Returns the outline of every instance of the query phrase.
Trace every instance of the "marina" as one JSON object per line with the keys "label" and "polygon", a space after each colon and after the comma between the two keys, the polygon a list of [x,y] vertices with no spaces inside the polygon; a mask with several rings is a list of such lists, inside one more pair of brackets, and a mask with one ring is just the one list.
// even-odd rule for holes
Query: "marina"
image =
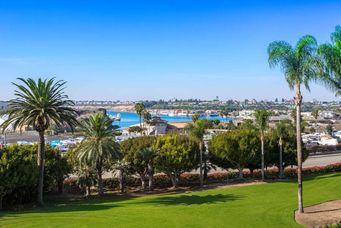
{"label": "marina", "polygon": [[[133,125],[139,124],[139,117],[136,113],[130,112],[115,112],[109,111],[107,116],[114,117],[113,120],[114,120],[113,124],[116,125],[120,126],[120,128],[125,128],[129,127]],[[168,122],[191,122],[193,118],[189,115],[185,115],[182,111],[180,115],[175,115],[174,112],[161,112],[156,114],[162,119]],[[230,121],[234,119],[232,118],[228,118],[222,117],[217,114],[215,115],[201,115],[200,118],[203,119],[215,120],[215,119],[219,120],[223,122],[226,121]],[[119,116],[121,118],[115,118]],[[153,115],[155,114],[157,113],[153,113]]]}

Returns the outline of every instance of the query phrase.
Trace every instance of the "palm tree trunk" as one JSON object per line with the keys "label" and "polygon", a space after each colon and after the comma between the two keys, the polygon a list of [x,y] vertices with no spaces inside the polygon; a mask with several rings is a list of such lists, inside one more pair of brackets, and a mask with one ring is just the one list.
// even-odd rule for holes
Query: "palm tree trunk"
{"label": "palm tree trunk", "polygon": [[207,161],[205,158],[205,161],[203,163],[204,168],[203,169],[203,180],[206,181],[208,177],[208,172]]}
{"label": "palm tree trunk", "polygon": [[172,186],[174,189],[177,188],[177,183],[178,185],[177,181],[178,183],[176,173],[174,173],[174,175],[170,173],[169,175],[168,173],[169,178],[171,179],[172,185]]}
{"label": "palm tree trunk", "polygon": [[199,175],[200,181],[200,186],[202,189],[203,185],[203,171],[202,167],[203,159],[203,155],[202,157],[203,153],[202,143],[201,141],[199,145],[200,155],[200,164],[199,168],[200,176]]}
{"label": "palm tree trunk", "polygon": [[148,190],[151,191],[153,190],[154,181],[153,177],[154,173],[154,169],[151,164],[148,164]]}
{"label": "palm tree trunk", "polygon": [[264,163],[264,134],[265,133],[261,132],[261,170],[262,180],[266,179],[265,178],[264,167],[265,166]]}
{"label": "palm tree trunk", "polygon": [[102,171],[102,165],[100,161],[99,164],[97,166],[98,183],[98,192],[99,196],[103,196],[104,194],[103,186]]}
{"label": "palm tree trunk", "polygon": [[144,175],[140,175],[141,185],[141,190],[145,191],[144,190],[146,189],[145,176]]}
{"label": "palm tree trunk", "polygon": [[44,206],[43,197],[44,178],[44,172],[45,154],[45,142],[44,131],[40,131],[39,134],[39,141],[40,139],[38,146],[38,158],[37,160],[39,172],[38,189],[38,196],[37,201],[38,205],[42,207]]}
{"label": "palm tree trunk", "polygon": [[238,168],[239,174],[239,179],[243,179],[243,168],[239,166]]}
{"label": "palm tree trunk", "polygon": [[91,191],[90,186],[86,186],[86,195],[84,196],[89,197],[91,193]]}
{"label": "palm tree trunk", "polygon": [[281,164],[279,164],[280,178],[283,178],[284,177],[283,172],[283,153],[282,155],[283,151],[282,139],[280,136],[279,144],[280,150],[280,154],[279,161],[280,159],[279,163]]}
{"label": "palm tree trunk", "polygon": [[[58,177],[57,181],[58,193],[61,194],[63,193],[64,176],[59,176],[61,177]],[[61,159],[61,153],[59,150],[58,157],[59,163]]]}
{"label": "palm tree trunk", "polygon": [[119,187],[121,193],[123,193],[125,188],[124,173],[124,171],[120,169],[118,171]]}
{"label": "palm tree trunk", "polygon": [[296,106],[296,126],[297,146],[297,168],[298,188],[298,209],[299,213],[304,213],[303,204],[303,196],[302,175],[302,155],[301,134],[301,106],[302,98],[300,88],[300,83],[296,81],[296,96],[295,100]]}

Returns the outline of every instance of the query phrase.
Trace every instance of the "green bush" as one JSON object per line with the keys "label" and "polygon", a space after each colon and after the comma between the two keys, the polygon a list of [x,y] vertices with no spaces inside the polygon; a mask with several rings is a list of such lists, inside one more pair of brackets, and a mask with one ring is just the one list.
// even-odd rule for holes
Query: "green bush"
{"label": "green bush", "polygon": [[[13,205],[26,203],[35,201],[36,195],[36,188],[38,180],[37,155],[37,145],[12,145],[0,149],[0,202],[2,198],[3,206],[8,207]],[[45,192],[54,192],[62,189],[63,180],[69,172],[70,170],[65,159],[61,157],[59,151],[53,149],[49,146],[46,146],[46,160],[45,165],[44,186]]]}

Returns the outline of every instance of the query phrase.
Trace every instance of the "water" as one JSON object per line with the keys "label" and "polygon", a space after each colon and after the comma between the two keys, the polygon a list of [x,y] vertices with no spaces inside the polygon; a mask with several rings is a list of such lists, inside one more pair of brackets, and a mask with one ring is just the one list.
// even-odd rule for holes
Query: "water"
{"label": "water", "polygon": [[[121,128],[125,128],[129,127],[133,125],[139,124],[139,117],[136,113],[128,112],[108,112],[108,115],[112,115],[115,116],[118,114],[122,115],[121,116],[121,121],[114,121],[114,123],[112,124],[120,126]],[[161,119],[165,120],[169,122],[191,122],[192,120],[192,118],[191,117],[181,116],[175,116],[161,115],[157,115],[161,117]],[[217,119],[221,121],[229,121],[233,119],[229,118],[223,118],[219,116],[215,117],[200,117],[212,120]]]}
{"label": "water", "polygon": [[61,145],[61,141],[59,140],[53,140],[48,143],[50,144],[52,148],[55,148]]}

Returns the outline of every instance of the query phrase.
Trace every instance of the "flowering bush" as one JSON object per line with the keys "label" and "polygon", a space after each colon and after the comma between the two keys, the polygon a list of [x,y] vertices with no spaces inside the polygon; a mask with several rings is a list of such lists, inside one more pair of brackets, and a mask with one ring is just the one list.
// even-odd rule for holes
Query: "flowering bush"
{"label": "flowering bush", "polygon": [[[237,180],[238,176],[238,172],[230,172],[222,171],[208,174],[206,181],[206,184],[219,183],[223,183],[229,181]],[[304,175],[321,174],[335,172],[341,172],[341,162],[336,163],[325,166],[317,166],[305,168],[302,170]],[[179,179],[179,186],[199,186],[199,174],[193,173],[183,173]],[[162,188],[171,187],[172,184],[168,176],[164,174],[158,174],[154,176],[154,186],[158,188]],[[71,193],[78,194],[82,192],[77,185],[77,180],[74,178],[69,178],[64,181],[65,191]],[[104,186],[107,190],[119,190],[119,183],[117,178],[109,178],[103,180]],[[138,177],[130,176],[126,180],[126,186],[131,188],[135,188],[140,186],[140,180]],[[278,179],[279,171],[277,167],[276,167],[266,169],[266,175],[267,179]],[[255,170],[251,173],[250,171],[246,170],[244,172],[244,178],[248,179],[253,178],[257,179],[261,178],[261,170]],[[287,167],[284,171],[286,178],[292,178],[296,177],[297,173],[296,168]]]}

